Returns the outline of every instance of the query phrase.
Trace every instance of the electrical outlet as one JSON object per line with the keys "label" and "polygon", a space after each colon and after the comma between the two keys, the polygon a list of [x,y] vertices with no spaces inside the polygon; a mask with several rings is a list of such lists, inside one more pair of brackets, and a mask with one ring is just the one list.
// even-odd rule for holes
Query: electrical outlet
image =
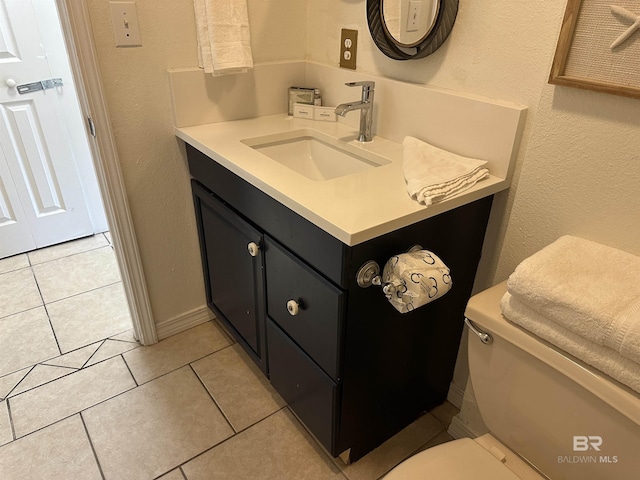
{"label": "electrical outlet", "polygon": [[350,29],[342,29],[341,32],[340,61],[339,63],[341,68],[356,69],[357,43],[358,31]]}

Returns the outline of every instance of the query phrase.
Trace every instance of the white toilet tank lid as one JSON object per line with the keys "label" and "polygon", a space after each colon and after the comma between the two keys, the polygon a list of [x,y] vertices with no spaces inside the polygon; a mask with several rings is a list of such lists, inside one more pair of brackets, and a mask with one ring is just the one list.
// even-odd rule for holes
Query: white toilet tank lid
{"label": "white toilet tank lid", "polygon": [[439,480],[522,480],[516,475],[491,453],[476,442],[468,438],[463,438],[430,448],[411,457],[400,464],[385,476],[383,480],[423,480],[428,479]]}

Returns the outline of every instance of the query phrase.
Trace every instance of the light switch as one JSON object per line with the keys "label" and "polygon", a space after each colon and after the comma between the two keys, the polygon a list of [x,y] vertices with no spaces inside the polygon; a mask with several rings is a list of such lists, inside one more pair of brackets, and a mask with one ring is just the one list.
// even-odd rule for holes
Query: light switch
{"label": "light switch", "polygon": [[119,2],[113,1],[109,3],[113,26],[116,46],[120,47],[131,46],[141,46],[141,41],[135,2]]}
{"label": "light switch", "polygon": [[422,7],[422,1],[418,0],[410,0],[409,3],[409,10],[407,20],[407,32],[417,31],[420,24],[421,11]]}

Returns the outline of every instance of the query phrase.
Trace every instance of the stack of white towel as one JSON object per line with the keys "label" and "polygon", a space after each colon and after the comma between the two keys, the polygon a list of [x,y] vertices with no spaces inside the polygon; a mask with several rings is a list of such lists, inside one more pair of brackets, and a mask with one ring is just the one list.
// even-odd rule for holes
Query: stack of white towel
{"label": "stack of white towel", "polygon": [[199,65],[207,73],[211,73],[215,76],[234,74],[246,72],[253,67],[247,4],[247,0],[194,0],[194,11],[196,19]]}
{"label": "stack of white towel", "polygon": [[501,302],[502,311],[506,318],[598,369],[640,393],[640,257],[613,248],[572,236],[564,236],[522,262],[507,281],[507,291]]}
{"label": "stack of white towel", "polygon": [[411,197],[426,206],[445,200],[471,187],[489,175],[488,169],[484,167],[486,161],[461,156],[434,146],[413,137],[407,136],[403,142],[403,172],[407,185],[408,192]]}

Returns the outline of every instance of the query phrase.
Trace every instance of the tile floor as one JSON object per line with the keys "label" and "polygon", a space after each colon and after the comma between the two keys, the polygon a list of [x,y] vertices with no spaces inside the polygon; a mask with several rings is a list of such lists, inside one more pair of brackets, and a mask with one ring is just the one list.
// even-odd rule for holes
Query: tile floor
{"label": "tile floor", "polygon": [[[239,346],[214,322],[206,323],[149,347],[140,347],[133,338],[120,303],[123,297],[112,276],[115,265],[104,249],[111,249],[106,237],[81,240],[80,250],[68,251],[71,245],[59,246],[58,254],[42,252],[0,260],[0,477],[4,480],[78,479],[82,480],[151,479],[174,480],[260,479],[377,480],[406,457],[426,447],[450,440],[446,428],[457,409],[445,402],[356,463],[347,465],[330,457],[317,445]],[[95,329],[83,328],[88,321],[95,322]],[[57,281],[51,278],[58,272],[61,276]]]}

